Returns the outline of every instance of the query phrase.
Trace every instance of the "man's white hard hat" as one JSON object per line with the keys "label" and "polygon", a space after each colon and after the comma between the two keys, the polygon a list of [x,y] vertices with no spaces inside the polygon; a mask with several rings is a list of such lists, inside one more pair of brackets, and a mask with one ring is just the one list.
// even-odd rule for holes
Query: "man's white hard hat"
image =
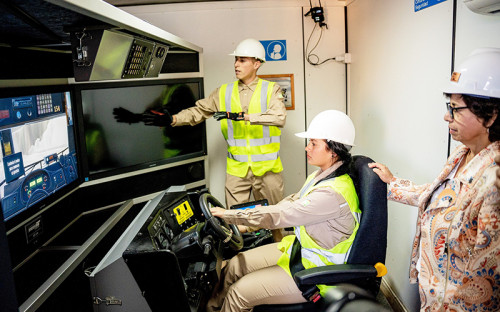
{"label": "man's white hard hat", "polygon": [[265,50],[261,43],[257,40],[252,38],[248,38],[240,42],[232,54],[228,54],[233,56],[248,57],[253,57],[259,60],[263,63],[265,62]]}

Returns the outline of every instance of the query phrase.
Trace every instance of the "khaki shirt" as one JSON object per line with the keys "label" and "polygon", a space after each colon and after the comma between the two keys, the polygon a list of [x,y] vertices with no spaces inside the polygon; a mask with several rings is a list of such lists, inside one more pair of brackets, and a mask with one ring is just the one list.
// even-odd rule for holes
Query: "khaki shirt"
{"label": "khaki shirt", "polygon": [[[196,125],[211,117],[216,112],[220,111],[219,94],[219,87],[206,98],[198,100],[193,107],[183,110],[176,115],[176,123],[172,126]],[[286,118],[286,109],[283,102],[283,97],[280,86],[276,83],[274,86],[268,109],[267,111],[261,113],[249,114],[250,124],[284,127]],[[243,112],[247,114],[251,98],[255,89],[257,88],[258,77],[247,86],[239,80],[238,86],[241,105]]]}
{"label": "khaki shirt", "polygon": [[[230,223],[251,226],[258,226],[262,228],[274,229],[304,225],[309,236],[314,239],[317,244],[323,248],[330,249],[340,242],[350,237],[355,227],[355,221],[350,209],[345,200],[341,195],[328,187],[316,189],[302,198],[300,198],[300,192],[290,195],[275,205],[259,207],[251,209],[239,210],[227,210],[224,214],[223,219]],[[318,171],[318,173],[314,180],[316,182],[326,177],[340,166],[342,162],[338,162],[323,172]]]}

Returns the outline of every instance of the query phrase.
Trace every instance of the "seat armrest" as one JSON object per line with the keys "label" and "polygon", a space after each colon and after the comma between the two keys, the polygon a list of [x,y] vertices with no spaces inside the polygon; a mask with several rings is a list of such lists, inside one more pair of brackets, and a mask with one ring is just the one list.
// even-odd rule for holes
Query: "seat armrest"
{"label": "seat armrest", "polygon": [[371,278],[376,278],[378,273],[374,265],[350,264],[342,264],[340,265],[331,265],[302,270],[298,272],[294,275],[294,279],[298,285],[315,285],[319,284],[330,285],[334,285],[340,283],[346,283],[352,280]]}

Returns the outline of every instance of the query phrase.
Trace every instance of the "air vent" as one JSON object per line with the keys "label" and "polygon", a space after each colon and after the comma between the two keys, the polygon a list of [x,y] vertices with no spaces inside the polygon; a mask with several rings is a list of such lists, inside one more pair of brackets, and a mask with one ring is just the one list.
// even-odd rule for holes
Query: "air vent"
{"label": "air vent", "polygon": [[128,34],[113,30],[84,30],[73,32],[71,35],[73,62],[74,73],[76,81],[88,81],[109,80],[151,77],[158,77],[166,57],[168,50],[168,46],[149,40],[133,36]]}

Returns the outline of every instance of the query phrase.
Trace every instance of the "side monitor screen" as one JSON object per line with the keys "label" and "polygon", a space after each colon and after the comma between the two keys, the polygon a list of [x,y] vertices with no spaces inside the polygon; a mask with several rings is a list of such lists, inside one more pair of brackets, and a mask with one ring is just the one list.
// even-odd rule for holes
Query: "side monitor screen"
{"label": "side monitor screen", "polygon": [[[161,112],[165,109],[172,115],[177,113],[183,109],[194,106],[196,100],[202,96],[201,79],[193,81],[177,81],[151,82],[147,85],[96,85],[83,87],[81,95],[84,142],[86,149],[86,160],[85,181],[92,180],[141,169],[151,168],[163,164],[198,156],[205,154],[205,128],[204,123],[194,126],[172,127],[168,124],[146,125],[141,118],[141,114],[150,110]],[[117,110],[122,112],[118,119]]]}
{"label": "side monitor screen", "polygon": [[2,156],[0,160],[0,194],[4,220],[6,221],[28,210],[34,206],[40,207],[55,198],[57,194],[61,194],[65,187],[78,178],[77,162],[74,138],[71,94],[68,90],[55,92],[53,88],[46,87],[46,90],[31,90],[25,90],[23,95],[17,96],[0,96],[0,139]]}

